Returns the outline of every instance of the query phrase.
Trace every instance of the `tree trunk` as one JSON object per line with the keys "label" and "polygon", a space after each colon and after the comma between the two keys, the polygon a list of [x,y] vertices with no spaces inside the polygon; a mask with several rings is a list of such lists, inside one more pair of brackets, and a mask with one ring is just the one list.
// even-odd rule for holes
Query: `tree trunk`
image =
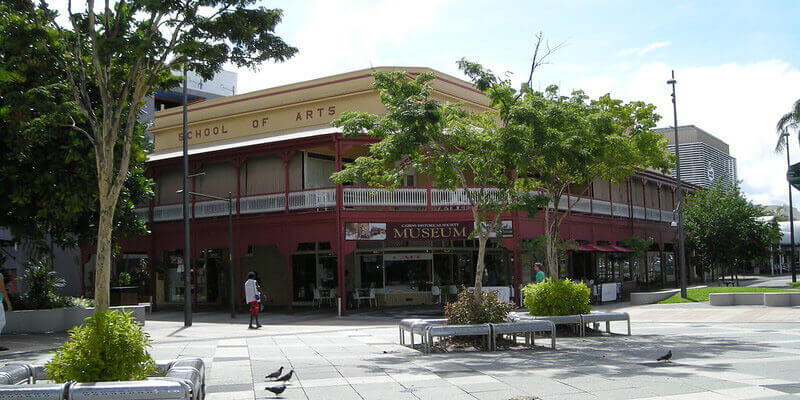
{"label": "tree trunk", "polygon": [[476,272],[474,288],[474,294],[476,301],[480,300],[482,291],[482,283],[483,273],[485,268],[485,264],[484,259],[485,258],[486,246],[488,239],[488,233],[487,236],[479,236],[478,240],[479,242],[478,257],[476,265]]}
{"label": "tree trunk", "polygon": [[95,311],[100,311],[107,310],[109,306],[111,269],[111,244],[113,228],[113,217],[116,201],[101,195],[100,198],[100,213],[99,217],[97,241],[96,245],[97,253],[95,265],[95,275],[94,279],[95,291],[94,297],[95,301]]}
{"label": "tree trunk", "polygon": [[559,275],[558,254],[558,250],[556,244],[557,232],[554,225],[549,231],[546,237],[546,258],[548,275],[553,279],[557,279]]}

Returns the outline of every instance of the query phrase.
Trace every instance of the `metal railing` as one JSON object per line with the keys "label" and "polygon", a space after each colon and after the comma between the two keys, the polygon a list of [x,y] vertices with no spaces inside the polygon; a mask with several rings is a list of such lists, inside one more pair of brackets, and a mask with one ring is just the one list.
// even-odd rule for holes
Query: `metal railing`
{"label": "metal railing", "polygon": [[286,207],[286,197],[284,193],[278,193],[274,194],[270,194],[244,197],[240,198],[240,213],[245,214],[265,212],[269,212],[284,211]]}
{"label": "metal railing", "polygon": [[[417,188],[400,188],[393,190],[378,188],[366,188],[344,187],[342,191],[342,204],[346,207],[425,207],[429,204],[436,209],[464,208],[469,206],[469,195],[475,196],[482,195],[494,199],[498,198],[499,191],[494,188],[477,188],[449,190]],[[240,197],[239,202],[239,214],[247,214],[278,212],[287,210],[326,210],[336,207],[336,188],[320,188],[284,193],[276,193]],[[672,211],[661,210],[636,206],[629,207],[628,203],[620,203],[582,197],[578,199],[564,196],[560,200],[558,210],[566,211],[569,203],[573,203],[572,211],[579,213],[666,222],[673,222]],[[202,218],[228,215],[228,201],[197,201],[194,206],[194,218]],[[153,221],[157,222],[178,220],[182,219],[182,204],[171,204],[153,207]],[[136,214],[146,220],[148,215],[148,207],[135,209]]]}
{"label": "metal railing", "polygon": [[400,188],[393,190],[378,188],[343,188],[343,206],[371,206],[422,207],[427,206],[427,189],[421,188]]}

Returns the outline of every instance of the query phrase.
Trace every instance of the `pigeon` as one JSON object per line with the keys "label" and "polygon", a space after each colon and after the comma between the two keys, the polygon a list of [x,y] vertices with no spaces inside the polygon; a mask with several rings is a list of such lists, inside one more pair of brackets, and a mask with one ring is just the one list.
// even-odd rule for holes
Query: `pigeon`
{"label": "pigeon", "polygon": [[265,390],[272,392],[276,397],[282,393],[286,390],[286,385],[281,385],[283,386],[279,386],[269,387],[271,386],[265,387]]}
{"label": "pigeon", "polygon": [[671,349],[668,353],[658,358],[657,361],[662,361],[669,362],[672,356]]}
{"label": "pigeon", "polygon": [[271,379],[273,380],[281,376],[283,370],[283,366],[281,366],[278,370],[271,373],[266,376],[265,379]]}
{"label": "pigeon", "polygon": [[286,374],[276,379],[276,381],[285,382],[291,379],[292,376],[294,372],[294,370],[290,370],[289,373]]}

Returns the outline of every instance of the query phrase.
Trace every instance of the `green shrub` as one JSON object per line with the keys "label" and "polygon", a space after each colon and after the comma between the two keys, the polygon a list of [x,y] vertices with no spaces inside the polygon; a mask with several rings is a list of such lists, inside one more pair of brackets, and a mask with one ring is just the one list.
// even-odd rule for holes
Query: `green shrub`
{"label": "green shrub", "polygon": [[512,309],[512,304],[499,300],[495,292],[483,293],[480,294],[480,300],[476,300],[473,292],[469,290],[462,290],[458,295],[457,301],[445,305],[445,314],[449,325],[480,324],[491,323],[502,323],[508,321],[508,314]]}
{"label": "green shrub", "polygon": [[800,289],[800,282],[790,282],[789,285],[793,288]]}
{"label": "green shrub", "polygon": [[89,298],[75,297],[69,297],[68,299],[71,307],[83,308],[86,309],[95,307],[94,299]]}
{"label": "green shrub", "polygon": [[52,360],[46,366],[47,376],[54,381],[60,383],[72,381],[83,382],[117,381],[124,380],[143,380],[155,371],[155,364],[147,350],[149,346],[149,336],[131,316],[130,312],[108,310],[96,313],[85,319],[85,325],[76,327],[70,330],[70,338],[62,347],[57,350]]}
{"label": "green shrub", "polygon": [[65,280],[58,275],[52,268],[48,257],[41,257],[25,263],[23,272],[20,278],[26,290],[20,297],[25,309],[46,309],[64,307],[69,305],[68,300],[58,294],[56,290],[65,286]]}
{"label": "green shrub", "polygon": [[568,279],[553,279],[549,278],[538,284],[529,284],[523,288],[524,298],[524,304],[532,315],[541,316],[556,316],[565,315],[586,314],[590,312],[589,297],[590,289],[583,283],[575,283]]}
{"label": "green shrub", "polygon": [[130,274],[126,272],[120,272],[118,275],[117,280],[117,284],[120,286],[131,286],[132,282],[132,278]]}

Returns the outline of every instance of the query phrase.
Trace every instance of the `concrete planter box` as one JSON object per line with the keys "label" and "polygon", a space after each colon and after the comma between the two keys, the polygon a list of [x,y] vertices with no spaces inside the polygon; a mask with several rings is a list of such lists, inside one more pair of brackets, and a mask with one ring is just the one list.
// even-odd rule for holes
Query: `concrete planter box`
{"label": "concrete planter box", "polygon": [[709,295],[709,303],[714,306],[752,305],[764,305],[764,293],[713,293]]}
{"label": "concrete planter box", "polygon": [[764,305],[774,307],[784,306],[782,307],[800,306],[800,292],[792,293],[764,293]]}
{"label": "concrete planter box", "polygon": [[[63,332],[82,324],[84,320],[94,312],[94,309],[72,308],[55,308],[57,309],[35,310],[23,310],[6,313],[6,324],[3,330],[3,334],[37,333],[58,332]],[[145,306],[124,306],[122,307],[111,307],[111,309],[119,309],[130,311],[134,319],[141,324],[145,325]]]}

